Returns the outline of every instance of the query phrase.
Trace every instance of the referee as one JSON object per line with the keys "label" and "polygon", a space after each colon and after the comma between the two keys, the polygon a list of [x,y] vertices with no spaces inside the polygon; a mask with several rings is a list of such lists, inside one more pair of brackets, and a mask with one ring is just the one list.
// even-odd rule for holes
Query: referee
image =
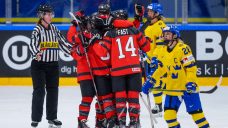
{"label": "referee", "polygon": [[45,93],[45,88],[47,93],[46,98],[46,118],[50,126],[58,127],[61,127],[62,123],[61,121],[57,120],[58,95],[59,77],[59,68],[58,64],[59,56],[59,49],[65,53],[70,55],[71,44],[68,43],[64,37],[57,28],[57,27],[50,23],[53,17],[54,17],[54,13],[52,7],[48,5],[40,5],[37,12],[39,19],[37,25],[34,29],[32,33],[30,46],[29,46],[31,54],[33,59],[31,65],[31,73],[33,85],[32,109],[32,115],[31,113],[32,122],[31,124],[32,128],[36,128],[41,120],[43,113],[43,108]]}

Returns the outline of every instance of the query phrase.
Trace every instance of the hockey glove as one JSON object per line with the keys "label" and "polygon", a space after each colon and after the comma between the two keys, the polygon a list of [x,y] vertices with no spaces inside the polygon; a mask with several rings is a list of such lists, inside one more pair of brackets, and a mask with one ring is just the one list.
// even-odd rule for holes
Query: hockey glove
{"label": "hockey glove", "polygon": [[142,22],[144,13],[145,11],[144,6],[143,6],[139,4],[135,4],[135,14],[134,18],[139,21]]}
{"label": "hockey glove", "polygon": [[193,82],[188,82],[186,85],[186,91],[187,93],[191,93],[196,92],[197,84]]}
{"label": "hockey glove", "polygon": [[100,40],[102,39],[102,35],[98,32],[97,32],[95,33],[94,33],[92,37],[89,41],[89,44],[93,44],[95,41]]}
{"label": "hockey glove", "polygon": [[79,38],[83,44],[83,47],[88,48],[89,44],[90,45],[89,41],[92,37],[92,34],[90,32],[86,31],[84,31],[82,35],[81,33],[79,36]]}
{"label": "hockey glove", "polygon": [[71,52],[75,52],[77,55],[82,56],[86,53],[85,52],[84,49],[82,45],[78,45],[73,47]]}
{"label": "hockey glove", "polygon": [[145,94],[149,94],[149,90],[154,87],[154,86],[156,82],[156,80],[152,78],[149,76],[148,76],[146,81],[143,85],[142,88],[142,92]]}
{"label": "hockey glove", "polygon": [[154,72],[158,69],[159,62],[156,57],[154,57],[151,59],[150,66],[148,69],[149,69],[148,74],[150,76],[152,76]]}
{"label": "hockey glove", "polygon": [[150,67],[154,69],[155,71],[158,67],[158,59],[156,57],[152,57],[150,65]]}
{"label": "hockey glove", "polygon": [[76,27],[77,27],[77,23],[76,20],[72,20],[71,23]]}

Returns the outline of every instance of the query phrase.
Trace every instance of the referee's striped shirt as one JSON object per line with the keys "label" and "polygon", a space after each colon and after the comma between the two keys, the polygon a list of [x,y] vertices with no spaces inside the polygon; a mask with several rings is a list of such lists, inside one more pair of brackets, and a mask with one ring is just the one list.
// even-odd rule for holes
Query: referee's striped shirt
{"label": "referee's striped shirt", "polygon": [[38,24],[34,29],[32,33],[31,40],[29,48],[32,55],[33,59],[35,59],[37,53],[42,52],[41,61],[45,62],[49,62],[58,61],[59,57],[59,49],[65,53],[68,54],[70,54],[71,44],[67,42],[65,38],[60,32],[57,28],[57,27],[52,24],[50,24],[48,29],[47,29],[43,26],[40,24]]}

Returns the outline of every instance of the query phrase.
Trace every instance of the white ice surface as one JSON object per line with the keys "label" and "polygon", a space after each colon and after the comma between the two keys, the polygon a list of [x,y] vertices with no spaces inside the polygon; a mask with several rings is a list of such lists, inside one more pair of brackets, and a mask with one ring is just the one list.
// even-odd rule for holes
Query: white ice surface
{"label": "white ice surface", "polygon": [[[8,86],[6,87],[2,86],[0,89],[0,128],[29,128],[31,121],[31,108],[32,90],[32,86],[26,87],[12,87]],[[215,93],[211,94],[201,94],[201,99],[203,107],[206,117],[210,123],[211,128],[228,128],[228,87],[219,87]],[[77,126],[78,106],[80,102],[81,98],[80,88],[77,86],[75,87],[72,86],[68,87],[60,87],[59,98],[58,118],[63,122],[62,128],[76,128]],[[178,114],[178,119],[181,124],[182,128],[197,128],[190,116],[185,111],[185,107],[183,103]],[[150,124],[149,115],[144,105],[140,100],[141,106],[141,122],[142,128],[150,128]],[[93,103],[89,117],[89,125],[94,128],[95,118],[94,103]],[[156,124],[156,128],[168,128],[163,118],[158,118],[158,124]],[[47,122],[45,118],[46,114],[45,113],[45,104],[44,107],[44,112],[42,122],[40,123],[38,128],[47,128]],[[212,87],[202,87],[201,90],[205,90]],[[154,102],[151,100],[152,104]]]}

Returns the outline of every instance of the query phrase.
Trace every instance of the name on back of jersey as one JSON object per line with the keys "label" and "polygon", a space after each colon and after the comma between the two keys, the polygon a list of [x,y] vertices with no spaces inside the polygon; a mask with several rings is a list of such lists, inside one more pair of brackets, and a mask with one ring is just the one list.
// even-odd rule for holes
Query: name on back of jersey
{"label": "name on back of jersey", "polygon": [[128,35],[129,31],[128,33],[128,29],[120,29],[116,31],[116,32],[118,36],[121,35],[121,36],[124,35]]}

